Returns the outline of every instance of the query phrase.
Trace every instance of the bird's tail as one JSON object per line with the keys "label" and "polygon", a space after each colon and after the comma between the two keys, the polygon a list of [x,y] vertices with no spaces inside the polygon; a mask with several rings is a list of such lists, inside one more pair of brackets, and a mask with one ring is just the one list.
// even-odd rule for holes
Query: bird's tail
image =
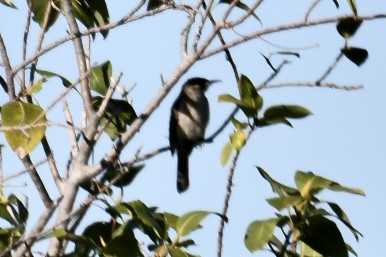
{"label": "bird's tail", "polygon": [[178,165],[177,170],[178,168],[177,175],[177,189],[178,193],[182,193],[182,192],[186,191],[189,186],[189,165],[188,163],[189,155],[185,153],[178,153]]}

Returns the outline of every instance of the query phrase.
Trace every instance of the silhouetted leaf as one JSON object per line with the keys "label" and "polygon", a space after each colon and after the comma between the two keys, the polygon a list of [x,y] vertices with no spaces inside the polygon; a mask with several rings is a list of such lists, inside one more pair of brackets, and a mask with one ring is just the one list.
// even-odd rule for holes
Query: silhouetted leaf
{"label": "silhouetted leaf", "polygon": [[358,16],[356,4],[356,0],[348,0],[348,2],[350,6],[350,7],[352,10],[355,16]]}
{"label": "silhouetted leaf", "polygon": [[347,58],[358,66],[362,65],[366,60],[368,57],[368,51],[365,49],[354,47],[346,47],[342,49],[341,50],[341,51]]}
{"label": "silhouetted leaf", "polygon": [[[247,12],[251,12],[250,15],[252,15],[261,25],[262,23],[259,17],[253,12],[252,11],[247,5],[240,1],[239,0],[236,4],[236,8],[237,7]],[[220,0],[219,3],[233,4],[231,3],[235,0]]]}
{"label": "silhouetted leaf", "polygon": [[339,220],[349,228],[358,242],[359,238],[358,234],[359,235],[363,237],[363,235],[351,225],[351,223],[348,217],[341,207],[337,204],[332,202],[327,202],[327,203],[337,216]]}
{"label": "silhouetted leaf", "polygon": [[250,252],[254,252],[263,248],[273,236],[274,229],[281,218],[273,218],[275,219],[262,220],[258,220],[253,222],[248,226],[247,231],[245,235],[244,242],[247,248]]}
{"label": "silhouetted leaf", "polygon": [[[137,165],[139,166],[135,166],[131,167],[129,171],[122,171],[119,169],[107,170],[103,177],[106,180],[110,182],[114,179],[113,185],[117,187],[124,187],[132,183],[132,182],[142,169],[145,165]],[[118,177],[120,178],[116,180],[117,176]]]}
{"label": "silhouetted leaf", "polygon": [[334,3],[337,9],[339,8],[339,5],[338,0],[333,0]]}
{"label": "silhouetted leaf", "polygon": [[12,150],[16,152],[19,158],[23,158],[34,149],[44,136],[47,122],[44,110],[37,105],[15,101],[16,102],[10,102],[4,105],[1,110],[2,123],[3,127],[13,127],[13,130],[9,130],[4,132],[6,139]]}
{"label": "silhouetted leaf", "polygon": [[364,21],[362,20],[351,17],[346,17],[338,22],[337,25],[337,30],[342,37],[346,39],[347,39],[353,36],[356,32],[362,23]]}
{"label": "silhouetted leaf", "polygon": [[261,54],[263,58],[264,58],[268,65],[273,71],[274,72],[276,73],[278,71],[276,69],[272,64],[269,58],[262,54]]}
{"label": "silhouetted leaf", "polygon": [[348,257],[348,253],[346,245],[340,232],[338,228],[334,222],[326,218],[321,215],[316,215],[307,218],[307,220],[298,224],[295,224],[296,228],[300,231],[299,239],[305,243],[313,249],[318,252],[324,256]]}
{"label": "silhouetted leaf", "polygon": [[149,11],[154,10],[162,6],[163,4],[164,6],[164,2],[161,0],[149,0],[147,7],[147,11]]}

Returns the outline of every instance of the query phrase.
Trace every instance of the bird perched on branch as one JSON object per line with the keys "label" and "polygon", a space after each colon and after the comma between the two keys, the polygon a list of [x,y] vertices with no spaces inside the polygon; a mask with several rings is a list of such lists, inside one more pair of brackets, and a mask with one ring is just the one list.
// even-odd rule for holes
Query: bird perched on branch
{"label": "bird perched on branch", "polygon": [[180,193],[186,191],[189,185],[189,156],[195,146],[203,142],[206,128],[209,120],[209,104],[207,99],[205,93],[209,86],[219,81],[217,80],[208,80],[203,78],[195,77],[187,80],[183,86],[181,92],[175,101],[172,107],[169,128],[169,138],[172,155],[177,152],[178,161],[177,170],[177,191]]}

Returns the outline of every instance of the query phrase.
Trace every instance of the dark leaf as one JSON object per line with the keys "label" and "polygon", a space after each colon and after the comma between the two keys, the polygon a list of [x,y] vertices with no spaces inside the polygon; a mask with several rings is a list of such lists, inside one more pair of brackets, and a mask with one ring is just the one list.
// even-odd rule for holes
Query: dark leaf
{"label": "dark leaf", "polygon": [[[126,126],[131,124],[137,117],[135,111],[131,105],[127,102],[122,100],[112,99],[109,102],[103,117],[102,117],[100,126],[104,128],[104,132],[114,141],[118,136],[118,135],[126,130]],[[103,101],[104,98],[96,96],[92,98],[93,106],[95,110],[98,110]]]}
{"label": "dark leaf", "polygon": [[327,203],[337,216],[339,220],[349,228],[358,242],[360,236],[364,237],[363,236],[361,233],[352,226],[348,217],[341,207],[337,204],[332,202],[327,202]]}
{"label": "dark leaf", "polygon": [[356,0],[348,0],[350,7],[352,10],[355,16],[358,16],[356,4]]}
{"label": "dark leaf", "polygon": [[265,60],[271,69],[276,73],[277,71],[275,67],[274,67],[269,59],[269,58],[262,54],[261,53],[262,56]]}
{"label": "dark leaf", "polygon": [[346,245],[340,232],[338,228],[334,222],[320,215],[308,217],[306,221],[295,224],[300,233],[299,239],[316,251],[325,256],[344,257],[348,257],[348,253]]}
{"label": "dark leaf", "polygon": [[163,4],[164,6],[164,2],[161,0],[149,0],[147,7],[147,11],[149,11],[154,10],[162,6]]}
{"label": "dark leaf", "polygon": [[337,9],[339,8],[339,5],[338,0],[333,0],[334,3]]}
{"label": "dark leaf", "polygon": [[341,20],[337,23],[337,30],[342,37],[346,39],[347,39],[353,36],[356,32],[362,23],[364,21],[362,20],[351,17],[348,17]]}
{"label": "dark leaf", "polygon": [[134,166],[129,169],[131,170],[125,171],[127,170],[114,169],[106,171],[103,178],[108,181],[110,182],[114,179],[113,185],[117,187],[123,187],[128,185],[132,183],[132,182],[136,177],[145,165],[137,165],[139,166]]}
{"label": "dark leaf", "polygon": [[353,47],[346,47],[342,49],[341,50],[341,51],[347,58],[358,66],[362,65],[366,60],[368,57],[368,51],[365,49]]}
{"label": "dark leaf", "polygon": [[259,17],[253,12],[252,11],[247,5],[242,2],[238,0],[220,0],[219,3],[233,4],[231,3],[234,1],[239,1],[236,3],[236,7],[237,7],[247,12],[250,12],[250,16],[251,14],[261,25],[262,23]]}

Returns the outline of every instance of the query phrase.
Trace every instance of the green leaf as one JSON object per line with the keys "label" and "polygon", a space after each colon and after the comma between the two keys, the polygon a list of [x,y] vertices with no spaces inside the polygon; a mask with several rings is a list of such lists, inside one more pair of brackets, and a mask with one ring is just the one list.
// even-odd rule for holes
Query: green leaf
{"label": "green leaf", "polygon": [[312,114],[309,110],[301,106],[295,105],[276,105],[278,106],[273,106],[268,108],[264,113],[264,118],[266,121],[285,118],[302,118],[306,117],[311,114]]}
{"label": "green leaf", "polygon": [[174,214],[165,212],[164,214],[164,218],[168,225],[174,229],[175,230],[177,230],[177,224],[178,220],[180,217]]}
{"label": "green leaf", "polygon": [[184,251],[179,248],[170,248],[169,251],[170,257],[198,257],[196,256],[195,256],[185,251]]}
{"label": "green leaf", "polygon": [[287,186],[278,182],[269,176],[267,172],[264,171],[261,167],[257,167],[258,170],[260,174],[264,179],[268,181],[271,186],[272,190],[280,196],[282,197],[290,195],[294,195],[296,196],[300,195],[300,192],[294,188]]}
{"label": "green leaf", "polygon": [[107,92],[108,88],[110,87],[110,83],[112,75],[112,66],[110,61],[107,61],[103,63],[92,68],[91,73],[91,78],[90,89],[104,96]]}
{"label": "green leaf", "polygon": [[[126,126],[131,124],[137,117],[135,111],[131,105],[127,102],[122,100],[111,99],[108,104],[105,112],[101,120],[100,124],[103,128],[105,133],[114,141],[118,136],[118,135],[126,130]],[[104,99],[104,98],[97,96],[92,98],[92,103],[95,110],[98,110]]]}
{"label": "green leaf", "polygon": [[[261,25],[262,23],[259,17],[253,12],[252,11],[247,5],[240,1],[239,0],[236,4],[236,8],[237,7],[247,12],[251,12],[250,15],[252,15]],[[220,0],[219,3],[233,4],[231,3],[234,1],[236,0]]]}
{"label": "green leaf", "polygon": [[245,235],[244,242],[247,248],[250,252],[254,252],[263,248],[268,242],[272,237],[273,235],[274,230],[277,224],[281,219],[282,218],[275,218],[271,219],[263,220],[258,220],[251,223],[248,227]]}
{"label": "green leaf", "polygon": [[54,77],[55,77],[59,78],[62,82],[63,86],[68,87],[72,85],[72,83],[64,77],[58,74],[48,71],[44,70],[36,69],[36,73],[40,74],[44,79],[48,79]]}
{"label": "green leaf", "polygon": [[368,51],[365,49],[354,47],[344,47],[346,48],[342,48],[341,51],[347,58],[358,66],[362,65],[367,59],[368,57]]}
{"label": "green leaf", "polygon": [[356,2],[356,0],[348,0],[348,2],[350,6],[350,7],[352,10],[354,15],[357,16],[358,16]]}
{"label": "green leaf", "polygon": [[361,189],[349,188],[342,186],[336,182],[329,180],[319,176],[315,175],[311,172],[307,172],[297,171],[295,175],[295,182],[302,196],[309,199],[315,194],[319,192],[320,190],[324,189],[328,189],[334,191],[338,191],[351,193],[365,196],[364,193]]}
{"label": "green leaf", "polygon": [[8,0],[0,0],[0,3],[4,5],[12,8],[17,9],[17,8],[13,3],[12,1]]}
{"label": "green leaf", "polygon": [[180,217],[177,222],[176,231],[179,236],[185,236],[189,234],[193,231],[201,227],[200,224],[201,221],[206,218],[209,213],[210,212],[204,211],[195,211],[188,213]]}
{"label": "green leaf", "polygon": [[1,112],[2,123],[3,127],[12,127],[13,129],[4,132],[6,140],[12,149],[20,158],[24,158],[28,154],[39,144],[45,133],[47,121],[44,110],[37,105],[15,101],[16,102],[9,102],[2,107]]}
{"label": "green leaf", "polygon": [[147,234],[155,243],[159,239],[165,239],[167,236],[165,221],[162,214],[156,213],[154,208],[149,208],[141,201],[137,200],[129,203],[127,205],[131,212],[133,217],[141,222],[141,227],[144,233]]}
{"label": "green leaf", "polygon": [[[50,8],[50,13],[48,19],[47,26],[46,30],[48,31],[50,27],[54,24],[59,16],[59,12],[55,9],[51,7],[51,1],[49,0],[37,0],[39,1],[33,0],[28,0],[28,1],[31,6],[31,10],[33,14],[33,20],[38,23],[40,27],[43,27],[47,8]],[[60,2],[59,0],[55,0],[54,3],[56,6],[60,6]]]}
{"label": "green leaf", "polygon": [[243,147],[245,144],[246,140],[246,136],[244,131],[243,130],[240,130],[233,133],[230,135],[230,141],[232,145],[232,146],[236,151],[240,151]]}
{"label": "green leaf", "polygon": [[232,117],[231,121],[234,126],[237,130],[242,130],[248,127],[248,123],[244,122],[241,122],[236,119]]}
{"label": "green leaf", "polygon": [[347,39],[353,36],[356,32],[360,26],[362,24],[363,20],[354,18],[352,17],[346,17],[338,22],[337,25],[337,30],[342,37],[346,39]]}
{"label": "green leaf", "polygon": [[253,117],[257,115],[257,113],[261,108],[263,104],[263,98],[258,94],[256,89],[253,85],[253,84],[249,79],[249,78],[243,75],[242,74],[238,82],[238,86],[241,99],[239,104],[237,104],[245,114],[248,117]]}
{"label": "green leaf", "polygon": [[28,93],[31,94],[37,93],[40,92],[40,91],[42,88],[43,83],[44,79],[42,79],[44,78],[40,79],[33,85],[29,88]]}
{"label": "green leaf", "polygon": [[147,7],[147,11],[151,11],[156,9],[162,6],[163,4],[164,6],[164,2],[160,0],[149,0]]}
{"label": "green leaf", "polygon": [[266,201],[273,207],[279,211],[280,211],[283,209],[295,206],[303,201],[303,198],[300,196],[282,196],[284,197],[266,199],[268,200]]}
{"label": "green leaf", "polygon": [[348,253],[346,245],[340,232],[338,228],[334,222],[326,218],[321,215],[317,215],[309,217],[306,221],[294,225],[300,231],[299,239],[305,243],[309,246],[314,250],[325,256],[344,257],[348,257]]}
{"label": "green leaf", "polygon": [[241,105],[242,103],[243,102],[233,96],[228,94],[223,94],[225,95],[221,95],[218,97],[218,101],[221,102],[226,102],[233,103],[237,105]]}
{"label": "green leaf", "polygon": [[221,153],[221,163],[223,167],[225,166],[229,159],[233,151],[233,147],[231,143],[227,143],[224,147]]}

